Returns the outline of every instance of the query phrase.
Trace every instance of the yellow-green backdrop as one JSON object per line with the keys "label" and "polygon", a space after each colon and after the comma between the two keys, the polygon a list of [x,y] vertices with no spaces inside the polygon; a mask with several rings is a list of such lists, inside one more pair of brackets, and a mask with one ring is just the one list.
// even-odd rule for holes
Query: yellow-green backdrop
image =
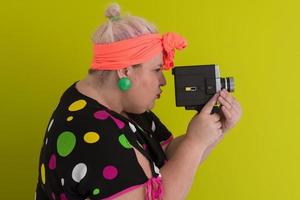
{"label": "yellow-green backdrop", "polygon": [[[236,91],[234,95],[240,100],[244,113],[240,122],[215,149],[207,160],[199,169],[190,193],[187,199],[218,200],[300,200],[300,152],[299,148],[300,138],[299,96],[300,50],[300,25],[300,1],[296,0],[214,0],[188,0],[184,1],[168,0],[119,0],[122,10],[143,17],[155,23],[161,32],[176,31],[186,37],[189,42],[189,48],[176,54],[176,65],[219,63],[222,76],[234,76],[236,81]],[[84,77],[90,64],[91,56],[91,35],[98,25],[105,20],[103,16],[104,10],[109,1],[99,0],[83,1],[58,0],[46,1],[30,0],[24,1],[12,0],[2,2],[0,10],[0,34],[1,80],[0,151],[0,199],[33,199],[35,186],[37,180],[38,158],[43,136],[48,120],[62,93],[71,83]],[[169,70],[166,74],[168,84],[164,89],[163,97],[158,101],[154,110],[176,136],[185,132],[188,123],[194,112],[175,107],[173,76]]]}

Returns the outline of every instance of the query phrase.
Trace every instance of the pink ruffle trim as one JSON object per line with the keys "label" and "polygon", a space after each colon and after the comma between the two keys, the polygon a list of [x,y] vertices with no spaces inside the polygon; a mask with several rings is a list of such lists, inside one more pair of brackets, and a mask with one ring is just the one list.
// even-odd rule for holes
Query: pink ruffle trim
{"label": "pink ruffle trim", "polygon": [[164,146],[168,144],[174,139],[172,134],[167,140],[161,142],[161,146]]}
{"label": "pink ruffle trim", "polygon": [[156,177],[158,178],[153,177],[146,182],[146,183],[130,187],[118,193],[106,198],[103,199],[106,200],[112,200],[120,196],[121,195],[131,191],[140,187],[144,185],[146,186],[146,200],[162,200],[163,198],[163,187],[161,177]]}
{"label": "pink ruffle trim", "polygon": [[162,200],[163,198],[163,194],[164,192],[161,178],[160,176],[158,177],[153,177],[147,181],[146,186],[146,200]]}

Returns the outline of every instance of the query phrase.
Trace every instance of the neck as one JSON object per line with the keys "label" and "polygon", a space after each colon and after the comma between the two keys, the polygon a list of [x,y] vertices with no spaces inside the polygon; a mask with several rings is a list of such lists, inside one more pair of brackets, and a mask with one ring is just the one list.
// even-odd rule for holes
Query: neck
{"label": "neck", "polygon": [[127,118],[129,117],[127,115],[123,108],[122,101],[122,95],[120,90],[118,89],[116,84],[112,77],[107,77],[107,80],[105,80],[105,84],[99,84],[99,81],[95,76],[91,75],[87,75],[87,77],[77,83],[76,86],[77,90],[81,93],[97,101],[98,102],[111,110],[120,114]]}

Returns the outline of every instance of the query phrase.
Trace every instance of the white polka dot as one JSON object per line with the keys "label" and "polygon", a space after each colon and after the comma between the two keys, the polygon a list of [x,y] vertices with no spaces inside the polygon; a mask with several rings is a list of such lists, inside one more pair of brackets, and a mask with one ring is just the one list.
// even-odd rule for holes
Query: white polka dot
{"label": "white polka dot", "polygon": [[134,133],[136,132],[136,128],[133,124],[129,122],[129,125],[131,129]]}
{"label": "white polka dot", "polygon": [[46,138],[45,143],[46,146],[48,142],[48,138]]}
{"label": "white polka dot", "polygon": [[137,140],[138,145],[142,148],[143,148],[143,145]]}
{"label": "white polka dot", "polygon": [[74,181],[79,183],[85,176],[87,172],[87,167],[84,163],[80,163],[78,164],[74,167],[74,168],[72,172],[72,177]]}
{"label": "white polka dot", "polygon": [[54,119],[52,119],[49,124],[47,131],[49,132],[50,128],[51,128],[54,121]]}
{"label": "white polka dot", "polygon": [[154,170],[157,175],[158,173],[160,177],[161,176],[159,168],[153,163],[154,167]]}
{"label": "white polka dot", "polygon": [[61,185],[64,186],[64,180],[65,179],[61,178]]}
{"label": "white polka dot", "polygon": [[161,175],[160,171],[158,167],[157,168],[154,162],[153,164],[155,173],[158,174],[159,177],[161,177]]}
{"label": "white polka dot", "polygon": [[152,127],[151,128],[154,133],[156,129],[156,126],[153,120],[152,123]]}

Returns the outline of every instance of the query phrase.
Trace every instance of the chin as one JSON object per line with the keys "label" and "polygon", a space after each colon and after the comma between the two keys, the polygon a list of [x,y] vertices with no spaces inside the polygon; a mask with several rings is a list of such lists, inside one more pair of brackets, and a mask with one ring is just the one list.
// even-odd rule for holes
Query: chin
{"label": "chin", "polygon": [[130,111],[130,113],[137,114],[141,114],[147,111],[147,109],[145,108],[136,108],[138,109],[134,109]]}
{"label": "chin", "polygon": [[147,105],[143,104],[145,105],[139,105],[139,106],[137,105],[133,107],[132,106],[129,112],[135,114],[140,114],[144,113],[149,110],[150,110],[154,107],[155,101],[153,101]]}
{"label": "chin", "polygon": [[154,101],[148,108],[148,109],[145,110],[145,111],[153,109],[155,105]]}
{"label": "chin", "polygon": [[146,107],[142,109],[143,108],[136,110],[135,114],[136,113],[137,114],[141,114],[146,112],[147,111],[151,110],[154,106],[154,104],[153,104],[150,106]]}

